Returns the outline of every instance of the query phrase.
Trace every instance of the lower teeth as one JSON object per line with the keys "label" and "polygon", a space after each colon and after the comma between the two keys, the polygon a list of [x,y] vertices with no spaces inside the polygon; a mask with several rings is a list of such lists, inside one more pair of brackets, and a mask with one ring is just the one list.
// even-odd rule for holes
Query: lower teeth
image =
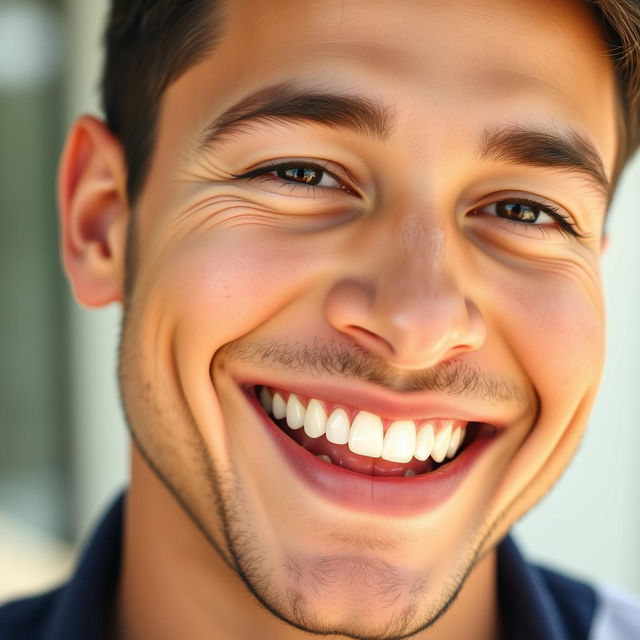
{"label": "lower teeth", "polygon": [[[333,464],[333,462],[329,455],[323,454],[316,454],[316,457],[328,463],[329,464]],[[410,477],[415,476],[417,475],[415,471],[411,469],[408,469],[404,472],[403,477]]]}

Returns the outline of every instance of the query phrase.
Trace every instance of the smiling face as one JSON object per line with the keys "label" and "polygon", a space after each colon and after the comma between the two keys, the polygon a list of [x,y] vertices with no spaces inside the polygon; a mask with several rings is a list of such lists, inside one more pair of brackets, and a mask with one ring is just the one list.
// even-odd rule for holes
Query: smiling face
{"label": "smiling face", "polygon": [[376,1],[259,2],[230,2],[224,35],[216,50],[177,80],[165,94],[149,177],[135,210],[135,272],[124,319],[120,374],[126,414],[138,447],[226,561],[268,609],[302,629],[372,637],[415,632],[437,618],[480,556],[551,486],[569,460],[582,433],[602,366],[603,314],[599,266],[606,183],[615,155],[615,82],[612,68],[586,2],[509,2],[471,0],[450,2]]}

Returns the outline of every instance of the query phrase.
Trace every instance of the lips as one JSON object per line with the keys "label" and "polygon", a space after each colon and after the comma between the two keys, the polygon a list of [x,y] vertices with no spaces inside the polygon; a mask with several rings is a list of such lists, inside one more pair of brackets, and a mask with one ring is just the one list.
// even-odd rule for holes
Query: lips
{"label": "lips", "polygon": [[[479,457],[503,431],[488,423],[474,422],[465,423],[467,432],[463,442],[459,442],[458,454],[437,464],[432,458],[425,460],[414,458],[404,463],[354,453],[344,444],[331,443],[325,436],[310,437],[302,428],[291,429],[283,419],[277,420],[265,410],[258,397],[261,386],[242,385],[245,395],[275,444],[282,458],[302,482],[321,497],[344,508],[381,515],[408,516],[416,515],[437,507],[455,493]],[[446,421],[446,417],[431,416],[431,422]]]}

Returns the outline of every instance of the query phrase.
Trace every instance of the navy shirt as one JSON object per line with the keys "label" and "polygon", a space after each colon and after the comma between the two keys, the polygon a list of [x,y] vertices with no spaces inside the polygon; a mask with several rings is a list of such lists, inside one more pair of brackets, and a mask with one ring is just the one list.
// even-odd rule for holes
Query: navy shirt
{"label": "navy shirt", "polygon": [[[509,535],[498,546],[498,577],[499,601],[509,640],[640,640],[640,598],[616,590],[589,585],[526,562]],[[123,495],[111,507],[94,534],[82,556],[75,573],[64,586],[45,594],[9,603],[0,607],[0,640],[99,640],[104,638],[104,631],[112,614],[121,558],[123,511]]]}

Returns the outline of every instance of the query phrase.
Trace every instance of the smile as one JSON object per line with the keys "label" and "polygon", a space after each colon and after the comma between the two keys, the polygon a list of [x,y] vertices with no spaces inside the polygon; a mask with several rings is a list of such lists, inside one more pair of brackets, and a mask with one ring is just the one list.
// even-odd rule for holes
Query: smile
{"label": "smile", "polygon": [[[436,418],[392,420],[367,411],[360,410],[344,405],[331,404],[315,398],[308,399],[287,391],[270,389],[262,385],[259,391],[259,398],[262,406],[280,428],[308,451],[325,461],[359,473],[389,476],[407,476],[418,475],[435,470],[446,460],[454,459],[465,440],[469,423],[461,420]],[[475,424],[471,424],[469,428],[470,440],[475,433]]]}
{"label": "smile", "polygon": [[486,422],[468,420],[454,411],[449,415],[441,409],[429,416],[419,412],[411,419],[404,410],[383,413],[343,403],[331,400],[267,385],[245,385],[245,394],[260,417],[285,462],[305,484],[322,497],[342,507],[387,516],[407,516],[416,515],[437,507],[456,491],[482,454],[506,430]]}

